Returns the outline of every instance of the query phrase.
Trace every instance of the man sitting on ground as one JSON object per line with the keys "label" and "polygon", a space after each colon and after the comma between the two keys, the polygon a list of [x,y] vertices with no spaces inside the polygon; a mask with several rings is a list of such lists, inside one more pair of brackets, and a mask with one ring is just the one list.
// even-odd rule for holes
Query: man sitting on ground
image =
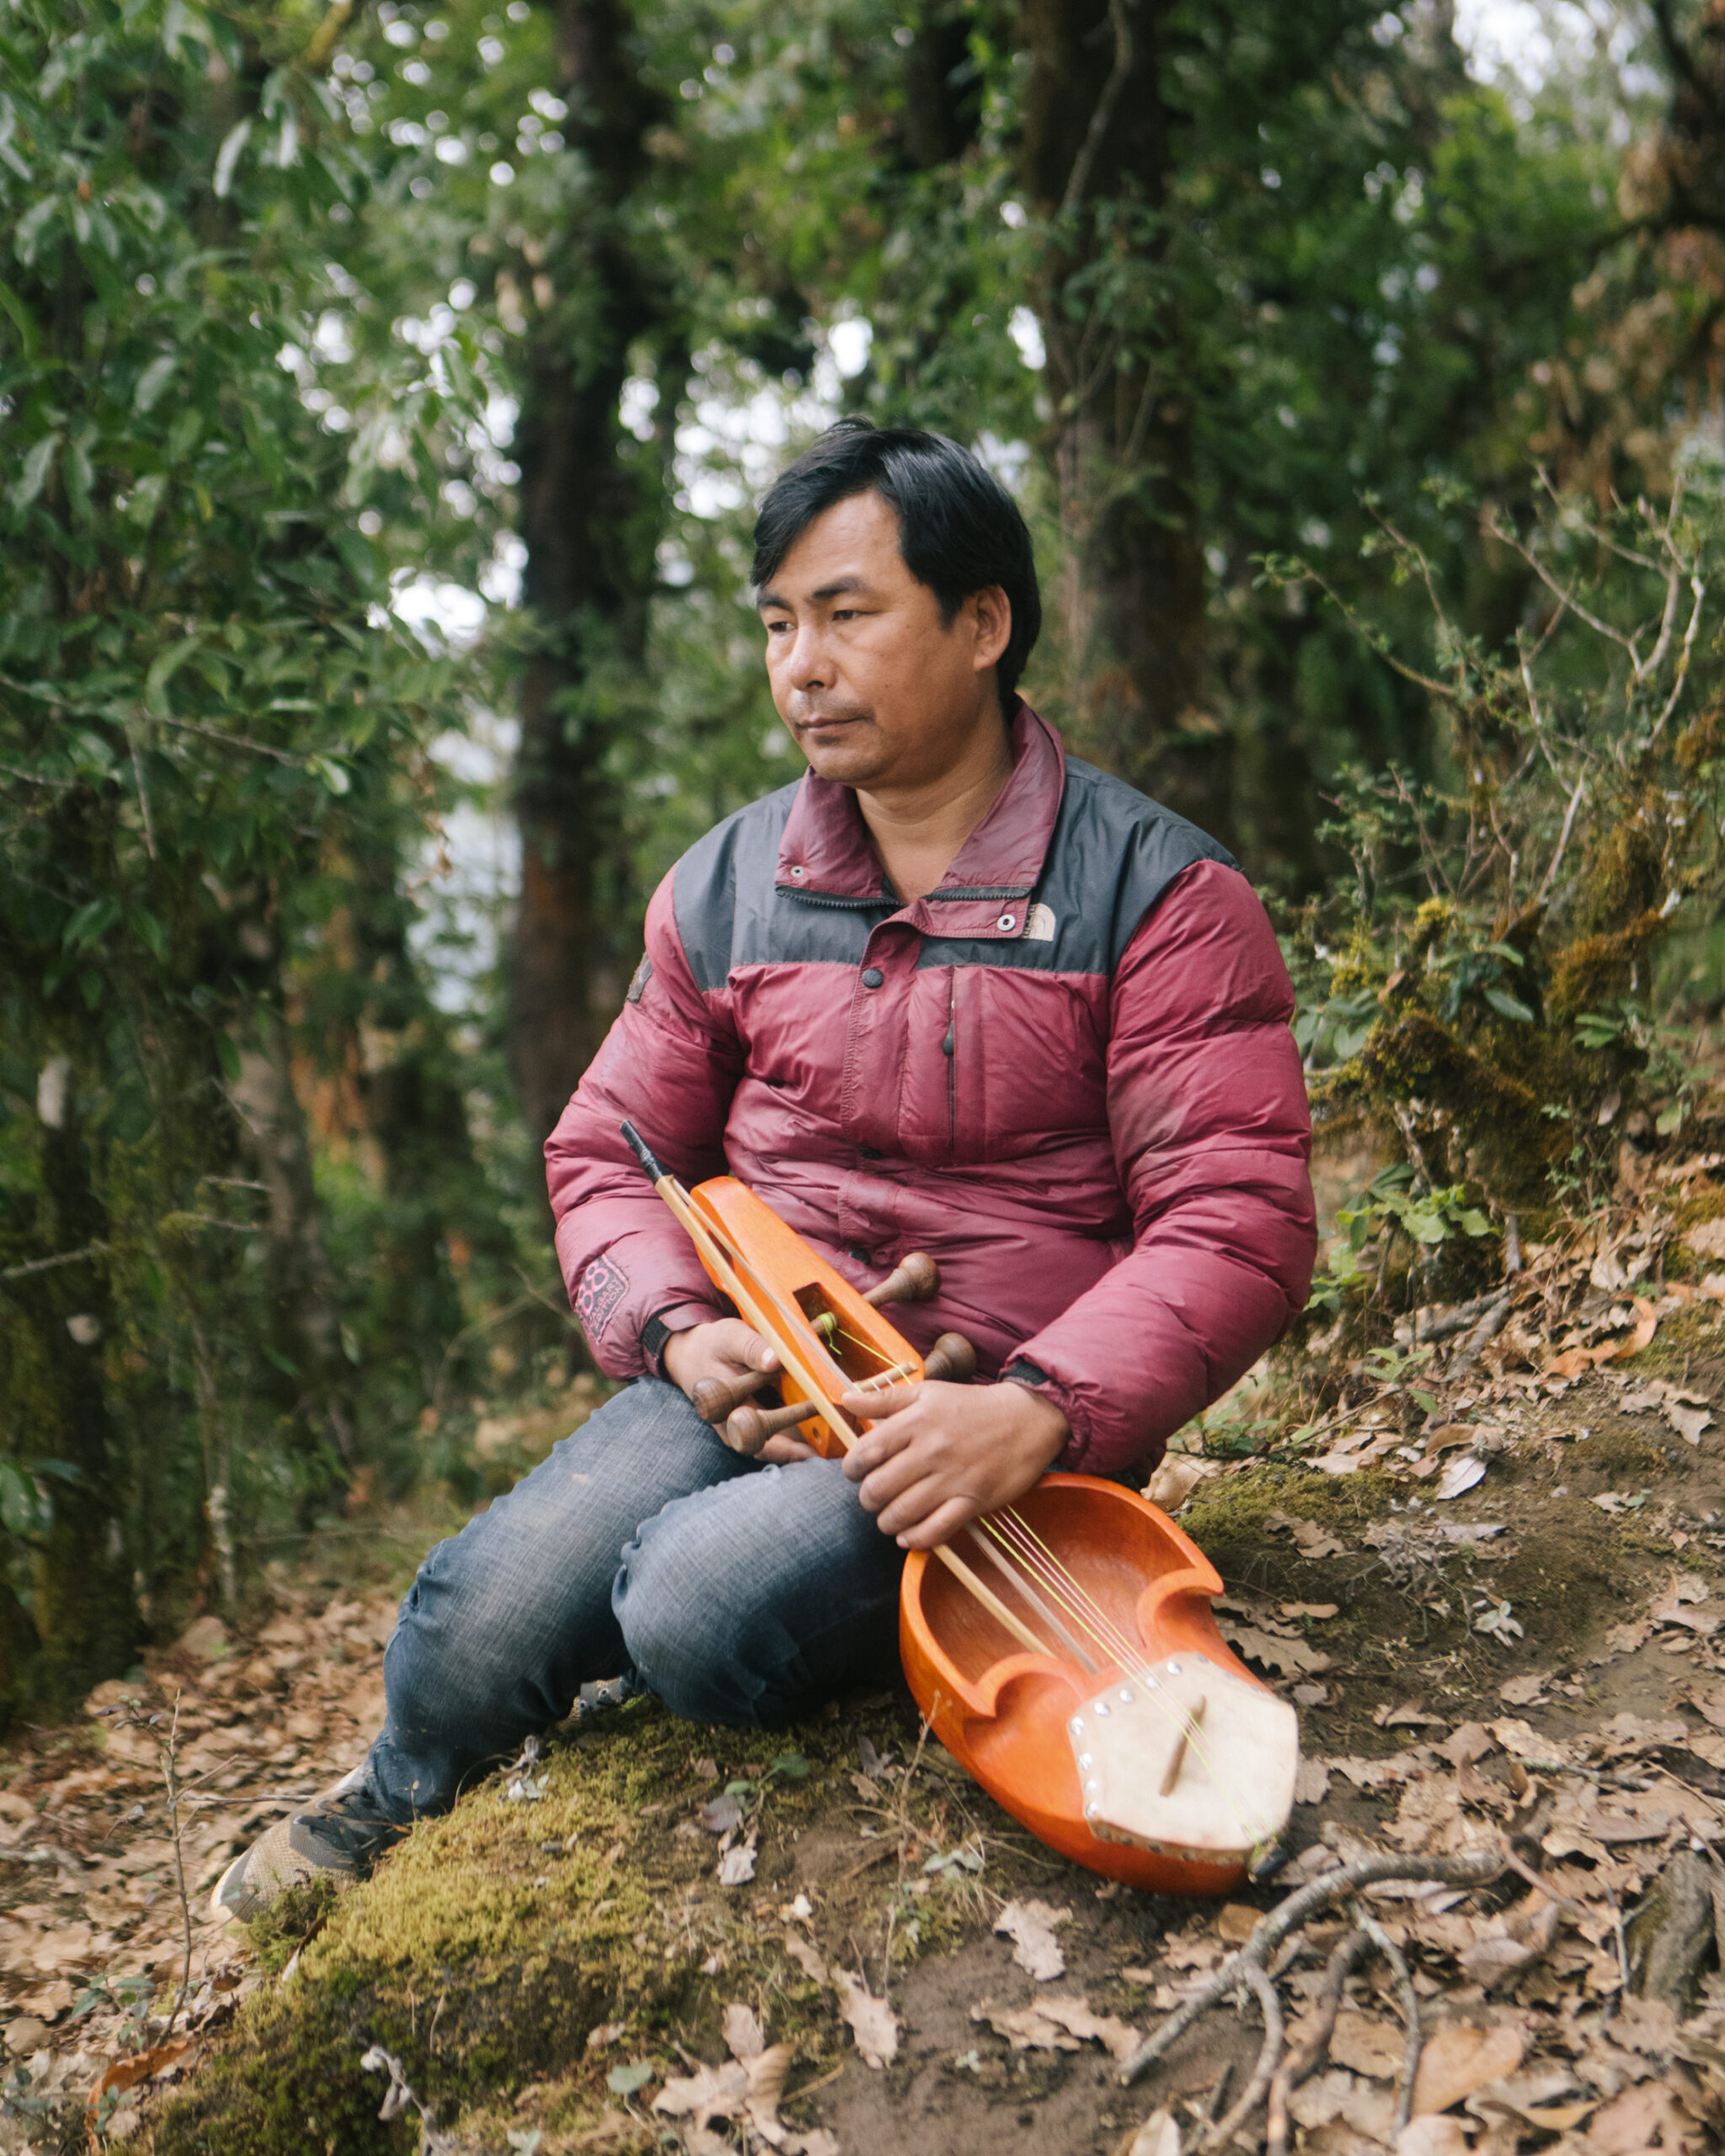
{"label": "man sitting on ground", "polygon": [[[1015,691],[1040,624],[1031,540],[1014,503],[975,457],[941,436],[849,421],[830,429],[771,489],[758,519],[754,570],[774,704],[810,766],[803,778],[725,820],[687,853],[654,894],[628,1002],[546,1147],[561,1263],[597,1363],[628,1386],[419,1569],[386,1652],[387,1720],[362,1768],[237,1860],[215,1892],[217,1908],[253,1914],[294,1877],[362,1871],[419,1815],[438,1812],[601,1680],[627,1678],[688,1718],[744,1727],[783,1721],[894,1665],[903,1558],[1021,1495],[1051,1467],[1142,1478],[1169,1434],[1234,1382],[1302,1308],[1315,1248],[1308,1120],[1286,974],[1263,910],[1226,852],[1188,822],[1075,758]],[[939,1262],[938,1295],[894,1315],[919,1349],[950,1328],[975,1342],[983,1382],[899,1387],[884,1416],[842,1462],[777,1436],[754,1459],[731,1451],[690,1403],[699,1381],[776,1368],[772,1348],[726,1308],[618,1132],[625,1117],[685,1183],[732,1171],[861,1289],[920,1248]]]}

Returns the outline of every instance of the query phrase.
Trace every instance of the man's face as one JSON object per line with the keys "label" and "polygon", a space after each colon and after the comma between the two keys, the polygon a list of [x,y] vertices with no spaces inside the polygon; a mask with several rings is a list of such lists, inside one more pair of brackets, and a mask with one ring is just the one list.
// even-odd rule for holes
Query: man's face
{"label": "man's face", "polygon": [[934,592],[915,578],[901,559],[898,514],[875,492],[845,499],[814,520],[791,547],[758,603],[766,635],[766,662],[775,706],[818,776],[855,787],[911,786],[938,779],[963,759],[980,726],[1001,723],[994,669],[1011,632],[1010,606],[998,588],[971,595],[947,624]]}

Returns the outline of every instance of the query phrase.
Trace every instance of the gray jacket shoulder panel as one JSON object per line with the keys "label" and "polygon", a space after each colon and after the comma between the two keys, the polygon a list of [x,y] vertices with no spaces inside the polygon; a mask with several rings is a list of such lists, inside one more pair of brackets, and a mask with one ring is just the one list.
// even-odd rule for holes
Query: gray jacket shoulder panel
{"label": "gray jacket shoulder panel", "polygon": [[[1054,920],[1049,935],[1001,941],[925,935],[918,963],[924,967],[973,963],[1049,972],[1111,974],[1141,922],[1172,881],[1191,863],[1204,858],[1236,867],[1228,851],[1185,819],[1084,760],[1068,756],[1061,803],[1033,898]],[[729,816],[681,857],[673,873],[673,898],[678,933],[696,982],[704,993],[718,989],[734,967],[767,963],[860,963],[870,930],[891,908],[821,902],[816,894],[780,892],[775,885],[780,845],[799,781]]]}
{"label": "gray jacket shoulder panel", "polygon": [[673,902],[678,934],[697,985],[705,993],[722,986],[736,959],[740,932],[772,908],[780,841],[801,781],[796,781],[733,814],[713,829],[679,860],[673,872]]}
{"label": "gray jacket shoulder panel", "polygon": [[1047,949],[1062,970],[1112,974],[1140,924],[1178,874],[1199,859],[1237,867],[1232,856],[1197,826],[1119,779],[1070,755],[1060,812],[1035,897],[1055,916],[1055,943]]}

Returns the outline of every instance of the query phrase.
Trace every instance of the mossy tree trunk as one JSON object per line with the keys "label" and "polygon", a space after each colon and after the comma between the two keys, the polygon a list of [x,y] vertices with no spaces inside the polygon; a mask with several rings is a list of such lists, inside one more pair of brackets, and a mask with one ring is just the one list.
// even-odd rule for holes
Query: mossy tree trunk
{"label": "mossy tree trunk", "polygon": [[41,1652],[29,1689],[48,1707],[67,1706],[94,1680],[124,1671],[132,1659],[141,1631],[126,1529],[129,1481],[124,1443],[111,1410],[104,1357],[113,1321],[108,1257],[113,1241],[109,1216],[95,1186],[85,1074],[72,1056],[50,1058],[39,1087],[40,1170],[35,1240],[40,1256],[75,1260],[13,1279],[8,1289],[26,1320],[28,1369],[14,1371],[14,1402],[24,1413],[19,1449],[27,1459],[58,1463],[70,1473],[51,1478],[52,1520],[36,1552],[34,1614]]}
{"label": "mossy tree trunk", "polygon": [[[674,294],[642,253],[630,214],[648,167],[645,136],[664,117],[658,95],[644,83],[633,45],[633,21],[622,0],[554,0],[556,88],[569,107],[565,137],[585,157],[587,184],[558,237],[527,255],[534,312],[516,439],[522,534],[528,549],[524,594],[537,634],[523,686],[515,803],[521,841],[521,894],[510,961],[510,1056],[528,1135],[536,1145],[548,1134],[621,1002],[633,911],[623,803],[609,767],[617,688],[643,657],[665,502],[663,460],[639,453],[621,423],[619,398],[642,345],[675,355]],[[658,420],[671,430],[684,382],[675,357],[660,368]]]}
{"label": "mossy tree trunk", "polygon": [[1178,291],[1169,270],[1168,218],[1177,120],[1163,84],[1177,6],[1166,0],[1025,0],[1019,27],[1032,63],[1024,97],[1020,170],[1033,209],[1050,231],[1036,294],[1053,411],[1047,443],[1057,484],[1065,555],[1060,597],[1069,670],[1068,707],[1084,744],[1120,775],[1223,837],[1233,825],[1231,745],[1204,708],[1205,569],[1194,488],[1194,357],[1187,347]]}

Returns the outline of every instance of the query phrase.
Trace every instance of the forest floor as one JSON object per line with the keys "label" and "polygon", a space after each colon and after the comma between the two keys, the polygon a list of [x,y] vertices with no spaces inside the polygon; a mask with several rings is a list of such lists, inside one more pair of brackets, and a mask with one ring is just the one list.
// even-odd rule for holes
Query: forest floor
{"label": "forest floor", "polygon": [[[1480,1352],[1459,1329],[1423,1358],[1401,1350],[1357,1362],[1344,1409],[1247,1460],[1174,1455],[1153,1486],[1225,1576],[1224,1625],[1240,1652],[1300,1706],[1304,1763],[1287,1863],[1220,1907],[1139,1895],[1053,1859],[924,1740],[908,1695],[872,1694],[767,1738],[679,1725],[644,1698],[574,1723],[409,1837],[361,1888],[297,1897],[248,1936],[206,1917],[207,1890],[234,1849],[359,1758],[382,1710],[381,1655],[401,1585],[441,1518],[377,1519],[272,1573],[272,1598],[242,1626],[202,1617],[134,1684],[103,1686],[82,1726],[18,1735],[0,1757],[0,2017],[8,2056],[0,2152],[106,2145],[250,2156],[428,2148],[462,2156],[773,2148],[787,2156],[878,2156],[909,2148],[1159,2156],[1197,2148],[1246,2089],[1263,2036],[1250,1993],[1224,1998],[1130,2089],[1118,2063],[1290,1892],[1371,1849],[1426,1856],[1506,1849],[1516,1862],[1485,1888],[1372,1887],[1358,1909],[1403,1956],[1408,1990],[1381,1954],[1361,1961],[1316,2069],[1288,2098],[1291,2147],[1419,2156],[1725,2148],[1725,1993],[1715,1926],[1725,1915],[1725,1234],[1712,1159],[1558,1246],[1530,1247],[1509,1321]],[[480,1447],[506,1480],[591,1405],[590,1388],[481,1424]],[[1346,1923],[1330,1912],[1275,1971],[1295,2047],[1318,2018],[1326,1955]],[[162,1772],[174,1712],[190,1954]],[[1410,1990],[1424,2036],[1409,2126],[1396,2127]]]}

